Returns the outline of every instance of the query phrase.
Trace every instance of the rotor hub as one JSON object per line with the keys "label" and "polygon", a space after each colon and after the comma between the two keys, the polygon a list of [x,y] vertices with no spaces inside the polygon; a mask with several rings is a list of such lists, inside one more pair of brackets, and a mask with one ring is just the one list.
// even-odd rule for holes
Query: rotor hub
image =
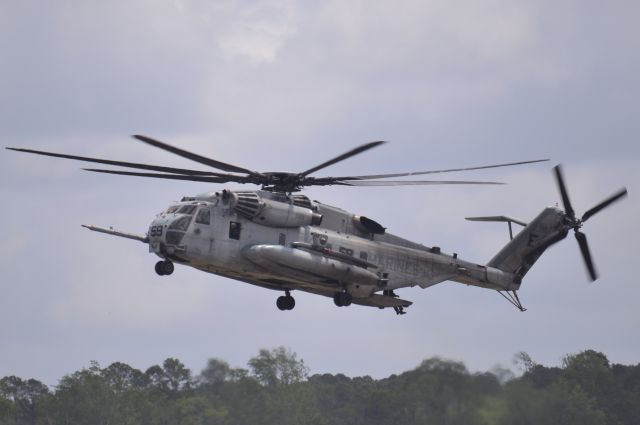
{"label": "rotor hub", "polygon": [[584,224],[583,220],[580,219],[575,217],[572,217],[565,215],[565,219],[567,226],[577,232],[581,228],[582,228]]}

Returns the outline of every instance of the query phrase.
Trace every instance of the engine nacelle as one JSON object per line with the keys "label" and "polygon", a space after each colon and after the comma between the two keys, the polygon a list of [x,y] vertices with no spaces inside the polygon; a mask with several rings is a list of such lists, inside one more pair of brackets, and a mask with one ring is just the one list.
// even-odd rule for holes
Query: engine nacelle
{"label": "engine nacelle", "polygon": [[271,227],[296,227],[308,225],[319,225],[322,221],[322,215],[315,212],[308,208],[295,205],[291,203],[268,199],[260,196],[254,192],[235,192],[233,202],[234,210],[239,214],[259,224]]}
{"label": "engine nacelle", "polygon": [[263,200],[263,208],[253,219],[253,221],[262,224],[273,227],[296,227],[308,225],[319,225],[322,221],[322,215],[314,212],[310,209],[271,200]]}

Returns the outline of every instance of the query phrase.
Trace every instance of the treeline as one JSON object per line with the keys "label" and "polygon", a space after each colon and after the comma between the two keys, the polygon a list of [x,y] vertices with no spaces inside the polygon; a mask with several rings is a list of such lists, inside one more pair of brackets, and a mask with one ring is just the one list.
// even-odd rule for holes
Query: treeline
{"label": "treeline", "polygon": [[484,373],[470,373],[462,363],[434,358],[425,360],[416,369],[382,379],[325,374],[309,376],[305,363],[289,350],[280,347],[272,350],[263,350],[248,362],[248,368],[232,368],[224,360],[212,359],[197,377],[178,360],[171,358],[142,372],[123,363],[114,363],[104,368],[93,362],[90,367],[63,377],[55,388],[50,388],[36,380],[9,376],[0,380],[0,425],[25,424],[119,424],[123,425],[154,424],[188,425],[221,424],[229,425],[292,424],[458,424],[462,425],[485,424],[567,424],[640,424],[640,365],[631,366],[611,364],[604,354],[590,350],[565,357],[561,368],[538,365],[524,352],[517,355],[524,372],[518,379],[504,370]]}

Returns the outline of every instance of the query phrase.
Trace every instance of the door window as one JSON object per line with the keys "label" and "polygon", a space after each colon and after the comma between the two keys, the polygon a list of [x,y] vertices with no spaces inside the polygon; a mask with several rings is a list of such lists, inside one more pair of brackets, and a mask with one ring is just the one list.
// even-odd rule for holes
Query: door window
{"label": "door window", "polygon": [[230,222],[229,233],[229,238],[232,239],[238,240],[240,239],[241,227],[241,223],[232,221]]}
{"label": "door window", "polygon": [[195,221],[196,223],[208,225],[210,224],[210,209],[207,207],[203,207],[198,210]]}

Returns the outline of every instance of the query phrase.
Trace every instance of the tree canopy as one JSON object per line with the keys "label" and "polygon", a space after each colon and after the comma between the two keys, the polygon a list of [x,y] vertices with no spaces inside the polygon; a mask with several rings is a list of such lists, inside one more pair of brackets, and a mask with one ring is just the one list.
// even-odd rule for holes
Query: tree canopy
{"label": "tree canopy", "polygon": [[548,367],[538,364],[526,353],[520,353],[515,357],[524,370],[519,378],[505,368],[495,368],[492,372],[472,373],[461,363],[439,358],[426,359],[415,369],[381,379],[326,374],[309,376],[309,370],[302,359],[289,349],[278,347],[270,350],[264,349],[248,361],[247,369],[231,367],[225,360],[211,358],[197,377],[177,359],[172,358],[141,371],[119,361],[103,368],[93,361],[89,367],[62,377],[53,389],[36,380],[9,376],[0,379],[0,425],[35,424],[159,424],[197,425],[216,424],[455,424],[474,425],[561,424],[565,425],[636,424],[640,415],[640,365],[611,364],[604,354],[591,350],[565,356],[561,367]]}

